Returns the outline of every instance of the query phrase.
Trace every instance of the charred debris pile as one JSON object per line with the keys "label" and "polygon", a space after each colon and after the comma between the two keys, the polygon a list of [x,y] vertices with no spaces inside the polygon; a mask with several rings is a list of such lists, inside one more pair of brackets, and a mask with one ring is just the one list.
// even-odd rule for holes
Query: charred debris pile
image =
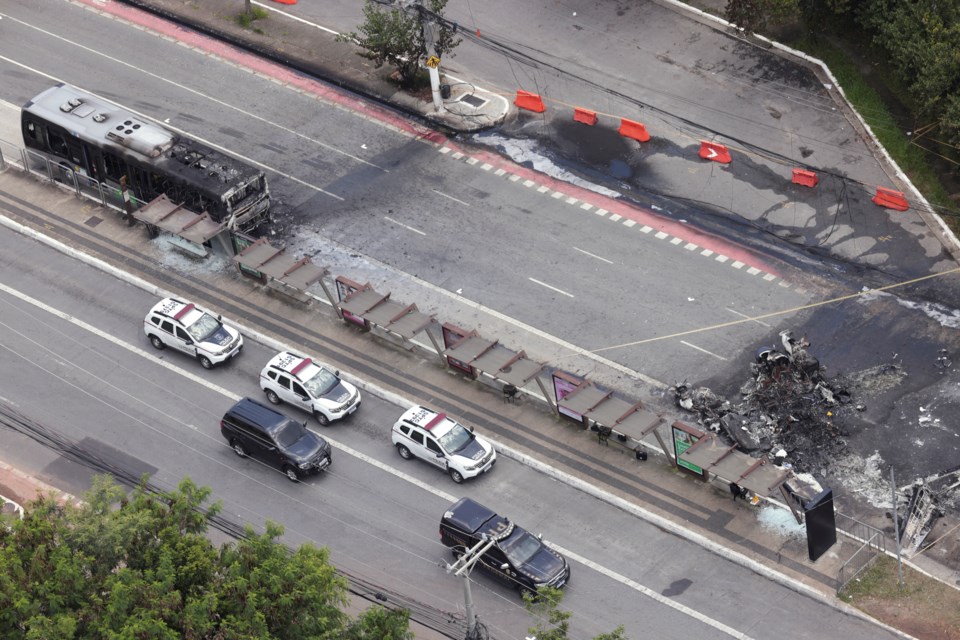
{"label": "charred debris pile", "polygon": [[865,408],[852,397],[853,382],[842,375],[827,378],[818,360],[808,351],[809,343],[805,338],[796,339],[788,329],[780,333],[782,348],[766,347],[759,349],[749,368],[749,377],[740,387],[739,401],[729,400],[706,387],[693,387],[684,382],[671,389],[677,406],[695,415],[699,425],[724,437],[744,451],[758,457],[768,453],[777,464],[788,465],[798,472],[808,472],[822,476],[831,462],[846,453],[847,447],[844,419]]}

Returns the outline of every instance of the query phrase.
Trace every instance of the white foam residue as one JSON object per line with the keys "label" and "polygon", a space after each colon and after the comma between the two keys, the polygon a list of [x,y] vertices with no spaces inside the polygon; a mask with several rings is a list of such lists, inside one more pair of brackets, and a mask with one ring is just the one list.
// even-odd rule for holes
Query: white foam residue
{"label": "white foam residue", "polygon": [[835,461],[830,467],[830,476],[836,479],[845,490],[858,495],[862,497],[875,507],[887,509],[891,508],[891,497],[888,479],[881,469],[884,462],[878,451],[865,458],[855,454],[851,454]]}
{"label": "white foam residue", "polygon": [[920,303],[900,298],[898,298],[898,303],[902,306],[914,310],[919,310],[930,318],[944,326],[950,328],[960,328],[960,310],[956,309],[951,309],[941,304],[933,302],[924,302]]}
{"label": "white foam residue", "polygon": [[518,164],[530,163],[534,170],[563,181],[611,198],[617,198],[621,195],[615,191],[587,181],[559,167],[549,159],[545,157],[536,150],[538,144],[533,140],[509,139],[493,134],[485,134],[472,137],[475,142],[495,147],[504,153]]}

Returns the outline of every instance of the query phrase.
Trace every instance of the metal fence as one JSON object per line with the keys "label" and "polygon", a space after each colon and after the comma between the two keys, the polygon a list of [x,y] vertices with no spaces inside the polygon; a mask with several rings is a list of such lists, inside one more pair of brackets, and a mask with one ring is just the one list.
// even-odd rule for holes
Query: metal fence
{"label": "metal fence", "polygon": [[836,517],[838,531],[854,541],[858,541],[862,544],[839,569],[837,574],[836,589],[838,594],[851,581],[871,566],[874,561],[882,554],[887,554],[887,535],[883,531],[837,512]]}
{"label": "metal fence", "polygon": [[[97,180],[76,172],[66,163],[57,163],[34,151],[26,149],[0,139],[0,170],[11,168],[30,174],[42,181],[52,183],[81,197],[123,214],[125,210],[122,192],[118,189],[114,189],[100,184]],[[146,203],[129,194],[133,210],[137,210]]]}

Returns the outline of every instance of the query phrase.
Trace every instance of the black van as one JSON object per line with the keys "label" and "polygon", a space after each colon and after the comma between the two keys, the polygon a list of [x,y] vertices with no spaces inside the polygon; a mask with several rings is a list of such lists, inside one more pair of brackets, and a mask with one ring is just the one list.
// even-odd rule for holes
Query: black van
{"label": "black van", "polygon": [[220,423],[222,435],[239,456],[244,457],[249,455],[278,466],[293,481],[298,481],[301,477],[322,471],[331,465],[331,447],[327,441],[307,429],[304,423],[292,419],[270,407],[249,398],[243,398],[227,411]]}
{"label": "black van", "polygon": [[469,498],[462,498],[447,509],[441,520],[439,533],[442,543],[451,548],[455,556],[459,557],[482,540],[492,539],[496,542],[481,557],[477,564],[493,575],[520,591],[535,594],[540,587],[548,586],[560,589],[570,580],[570,566],[564,557],[543,543],[539,535],[535,536],[484,506]]}

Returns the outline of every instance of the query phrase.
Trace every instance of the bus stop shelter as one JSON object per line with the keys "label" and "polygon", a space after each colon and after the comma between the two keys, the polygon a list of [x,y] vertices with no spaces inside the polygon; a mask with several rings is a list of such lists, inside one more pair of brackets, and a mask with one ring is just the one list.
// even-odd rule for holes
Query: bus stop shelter
{"label": "bus stop shelter", "polygon": [[580,420],[588,428],[594,427],[600,434],[602,442],[611,434],[616,434],[622,442],[633,441],[639,446],[643,439],[650,434],[654,436],[669,459],[669,451],[657,428],[664,422],[663,416],[645,408],[642,402],[631,403],[613,395],[612,391],[606,391],[586,381],[557,402],[562,414]]}
{"label": "bus stop shelter", "polygon": [[472,331],[445,350],[443,354],[451,364],[475,377],[479,374],[484,374],[503,384],[505,398],[510,397],[532,380],[536,380],[541,392],[549,404],[549,396],[539,376],[545,366],[527,358],[524,351],[515,351],[502,345],[496,340],[490,340],[483,338]]}
{"label": "bus stop shelter", "polygon": [[799,522],[803,521],[792,505],[793,501],[785,491],[783,484],[791,475],[791,471],[772,464],[766,457],[756,458],[739,451],[735,445],[726,445],[713,433],[701,438],[678,456],[680,460],[696,466],[726,481],[735,483],[757,495],[767,497],[779,490],[793,511]]}
{"label": "bus stop shelter", "polygon": [[376,328],[396,337],[406,344],[417,334],[424,331],[439,356],[442,352],[428,326],[435,322],[432,316],[420,312],[415,304],[406,305],[390,299],[390,293],[381,294],[367,284],[355,290],[335,306],[343,319],[354,323],[368,330]]}
{"label": "bus stop shelter", "polygon": [[331,295],[322,278],[328,274],[328,269],[314,265],[307,256],[298,260],[285,254],[283,248],[274,247],[264,238],[260,238],[233,257],[234,262],[241,268],[241,272],[257,273],[269,283],[274,282],[293,291],[303,291],[319,281],[328,298],[333,303]]}
{"label": "bus stop shelter", "polygon": [[225,225],[214,222],[207,213],[197,213],[171,201],[166,195],[161,195],[132,213],[134,219],[144,223],[151,237],[156,237],[156,230],[168,232],[191,243],[197,247],[186,247],[181,244],[177,244],[195,254],[206,256],[206,251],[202,246],[225,231]]}

